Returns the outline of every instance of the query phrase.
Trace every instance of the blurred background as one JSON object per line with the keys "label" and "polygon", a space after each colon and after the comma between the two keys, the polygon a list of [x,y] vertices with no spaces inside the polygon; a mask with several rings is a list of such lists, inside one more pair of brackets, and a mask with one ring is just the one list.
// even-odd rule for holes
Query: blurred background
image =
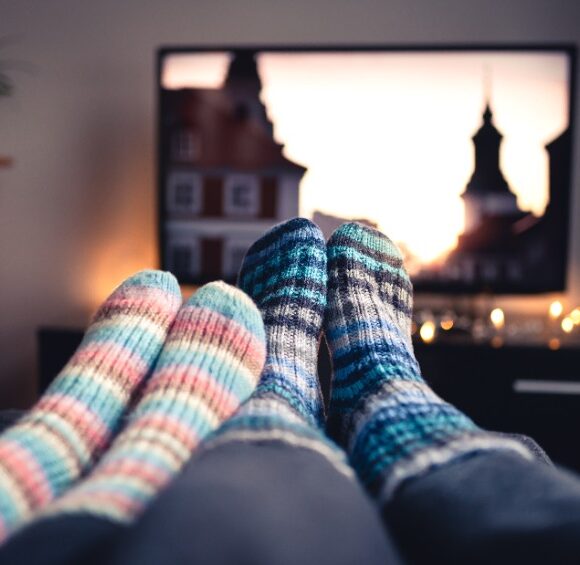
{"label": "blurred background", "polygon": [[[199,45],[434,44],[580,42],[580,3],[569,0],[382,0],[220,1],[102,0],[98,2],[20,0],[0,1],[0,72],[13,85],[10,94],[0,97],[0,408],[27,407],[36,396],[38,370],[37,332],[40,327],[84,327],[96,307],[122,279],[139,269],[158,266],[156,171],[156,88],[155,51],[162,45]],[[567,310],[580,303],[580,204],[578,180],[580,149],[577,126],[574,132],[568,286],[564,293],[496,298],[492,306],[517,314],[545,313],[556,300]]]}

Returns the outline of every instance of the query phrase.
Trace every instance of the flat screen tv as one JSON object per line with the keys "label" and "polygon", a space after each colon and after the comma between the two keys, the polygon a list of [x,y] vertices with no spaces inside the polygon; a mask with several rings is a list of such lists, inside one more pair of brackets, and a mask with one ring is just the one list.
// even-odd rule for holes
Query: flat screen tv
{"label": "flat screen tv", "polygon": [[350,47],[166,47],[158,51],[158,163],[160,248],[163,268],[174,272],[183,284],[196,284],[217,278],[233,281],[247,249],[267,228],[296,215],[312,218],[327,236],[344,221],[356,220],[378,227],[400,245],[417,291],[444,293],[534,293],[564,290],[567,266],[575,62],[576,49],[569,45],[490,46]]}

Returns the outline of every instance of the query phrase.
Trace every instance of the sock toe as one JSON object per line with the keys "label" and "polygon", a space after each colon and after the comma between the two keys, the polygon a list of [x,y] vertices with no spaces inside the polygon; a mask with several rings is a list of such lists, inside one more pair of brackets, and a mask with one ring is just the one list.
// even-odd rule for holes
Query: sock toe
{"label": "sock toe", "polygon": [[[285,302],[302,294],[304,289],[309,294],[325,300],[326,288],[326,248],[323,234],[316,224],[304,218],[295,218],[285,223],[277,225],[269,231],[252,246],[246,255],[238,280],[238,286],[250,296],[262,310],[267,307],[270,312],[280,301]],[[264,321],[267,313],[263,310]]]}
{"label": "sock toe", "polygon": [[120,312],[129,310],[136,314],[176,312],[182,300],[179,284],[172,273],[154,270],[143,270],[129,277],[118,286],[103,303],[93,318],[93,322],[103,319]]}
{"label": "sock toe", "polygon": [[154,270],[142,270],[127,278],[124,282],[120,284],[114,292],[125,292],[134,287],[146,287],[158,289],[174,294],[180,295],[180,287],[174,275],[169,272]]}
{"label": "sock toe", "polygon": [[404,266],[402,254],[396,244],[388,237],[376,229],[359,223],[345,223],[333,233],[327,245],[329,279],[328,280],[329,293],[349,294],[361,288],[370,289],[384,304],[388,306],[404,327],[407,334],[410,330],[410,319],[412,312],[412,284]]}
{"label": "sock toe", "polygon": [[[292,237],[292,233],[298,238],[310,239],[313,238],[320,241],[324,244],[324,238],[319,227],[311,221],[305,218],[297,217],[286,222],[278,224],[269,230],[249,248],[246,256],[246,260],[259,253],[268,250],[272,244],[277,242],[282,234],[285,237]],[[246,264],[246,270],[250,266]]]}
{"label": "sock toe", "polygon": [[397,245],[388,237],[376,229],[356,222],[345,223],[334,232],[328,242],[329,260],[336,260],[341,258],[349,260],[361,260],[364,256],[367,265],[374,270],[387,271],[408,277],[403,268],[403,256]]}
{"label": "sock toe", "polygon": [[244,292],[222,281],[214,281],[203,286],[188,300],[188,304],[192,306],[198,306],[210,309],[239,324],[261,340],[265,340],[264,328],[261,315],[251,298]]}

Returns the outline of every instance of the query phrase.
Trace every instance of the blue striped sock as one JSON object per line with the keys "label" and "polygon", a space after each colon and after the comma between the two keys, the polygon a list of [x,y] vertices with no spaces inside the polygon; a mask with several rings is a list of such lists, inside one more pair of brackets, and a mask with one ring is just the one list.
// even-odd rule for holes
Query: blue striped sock
{"label": "blue striped sock", "polygon": [[385,501],[403,481],[457,458],[485,449],[509,448],[528,456],[527,450],[518,443],[481,430],[464,414],[438,397],[424,381],[414,355],[411,338],[412,287],[399,250],[388,238],[376,230],[351,222],[340,227],[328,241],[328,304],[325,331],[332,355],[334,376],[329,415],[329,430],[346,449],[359,477],[372,494]]}
{"label": "blue striped sock", "polygon": [[317,354],[326,302],[326,285],[327,279],[325,242],[319,228],[306,219],[298,218],[277,226],[269,231],[249,249],[240,272],[238,285],[255,301],[263,316],[267,335],[267,361],[254,397],[274,395],[284,401],[306,421],[320,427],[324,418],[323,400],[317,375]]}
{"label": "blue striped sock", "polygon": [[267,353],[265,366],[258,385],[252,396],[231,419],[223,424],[209,445],[232,440],[268,440],[281,441],[318,451],[346,472],[345,454],[323,434],[324,413],[323,400],[317,375],[317,354],[326,302],[327,267],[325,241],[319,228],[307,219],[295,218],[270,230],[249,249],[241,269],[238,284],[255,302],[263,317],[266,333]]}

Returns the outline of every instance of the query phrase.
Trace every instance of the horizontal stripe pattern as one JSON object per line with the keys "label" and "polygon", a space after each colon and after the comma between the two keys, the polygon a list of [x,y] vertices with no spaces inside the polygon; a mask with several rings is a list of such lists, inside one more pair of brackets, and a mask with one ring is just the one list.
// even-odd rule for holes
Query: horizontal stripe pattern
{"label": "horizontal stripe pattern", "polygon": [[0,541],[4,540],[11,532],[58,496],[87,469],[110,440],[131,397],[148,372],[158,355],[181,301],[180,289],[175,279],[170,274],[157,271],[142,271],[123,282],[99,308],[77,351],[35,406],[19,422],[0,437]]}
{"label": "horizontal stripe pattern", "polygon": [[404,268],[401,254],[393,243],[378,231],[355,223],[342,225],[328,242],[329,272],[329,307],[327,312],[325,332],[332,353],[334,376],[328,428],[347,450],[350,460],[359,478],[372,494],[383,502],[391,496],[402,482],[434,467],[483,449],[510,449],[527,454],[527,449],[519,443],[496,437],[479,429],[468,417],[436,395],[423,380],[411,343],[412,285]]}
{"label": "horizontal stripe pattern", "polygon": [[256,386],[266,355],[264,330],[259,311],[244,293],[224,283],[216,282],[202,287],[178,313],[153,374],[131,416],[128,424],[89,476],[50,507],[43,516],[50,516],[66,513],[86,513],[128,524],[138,516],[149,502],[181,468],[202,440],[235,412],[243,401],[248,398]]}

